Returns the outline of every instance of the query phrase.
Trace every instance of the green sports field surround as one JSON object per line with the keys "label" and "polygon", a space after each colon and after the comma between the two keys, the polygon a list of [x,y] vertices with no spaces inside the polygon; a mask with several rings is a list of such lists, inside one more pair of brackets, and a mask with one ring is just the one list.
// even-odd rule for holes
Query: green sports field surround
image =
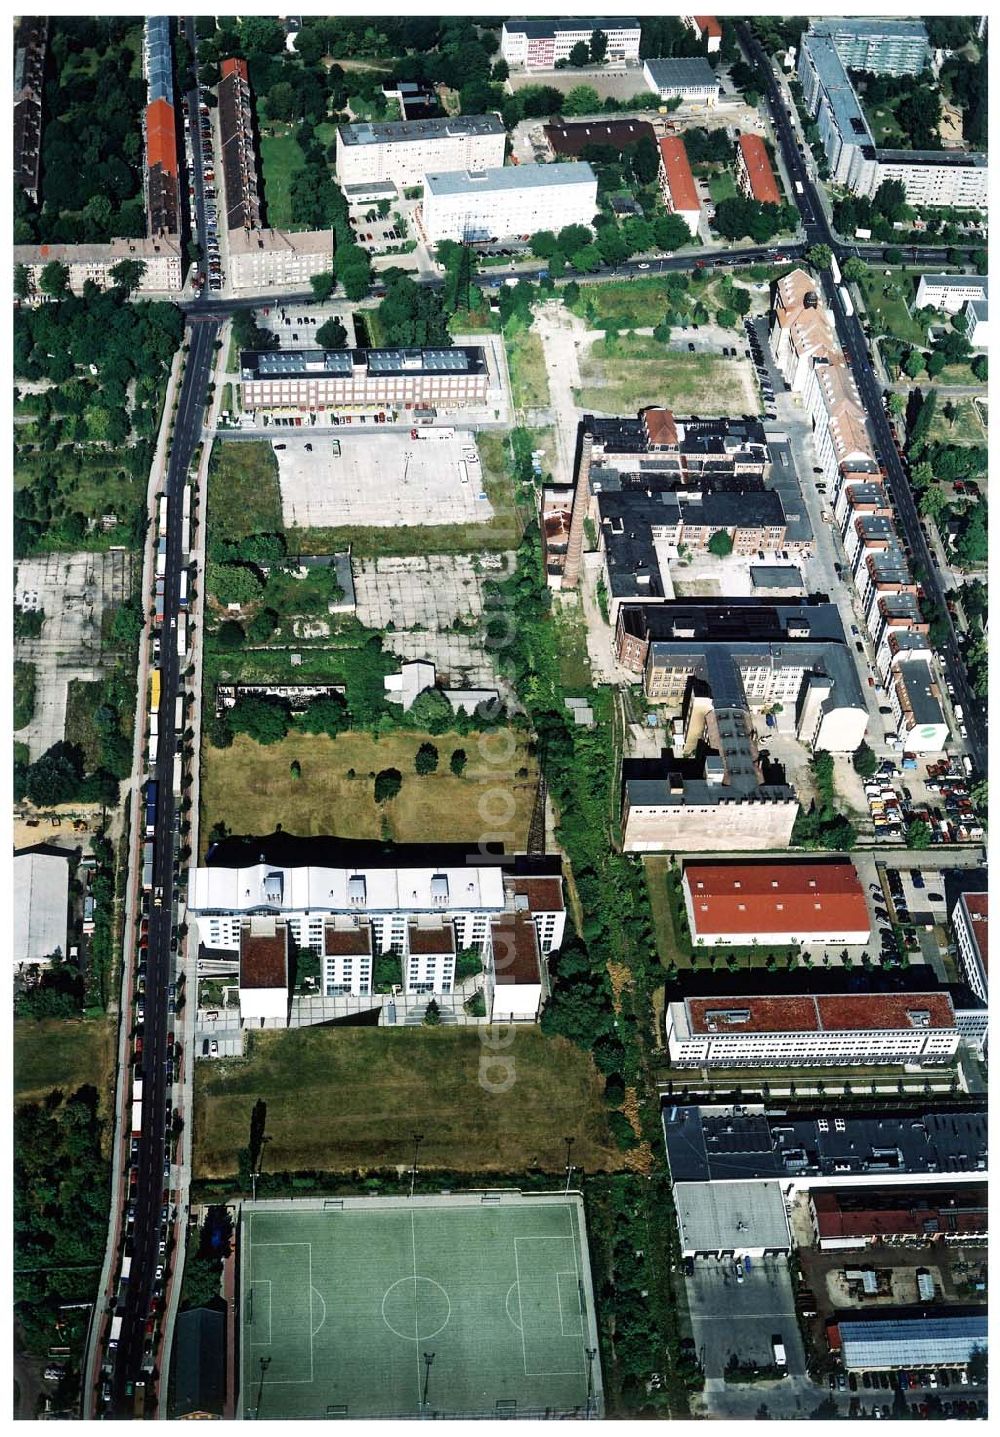
{"label": "green sports field surround", "polygon": [[346,1199],[342,1202],[264,1202],[243,1207],[240,1229],[240,1375],[242,1416],[260,1419],[468,1416],[602,1415],[601,1380],[582,1200],[576,1195],[527,1196],[506,1192],[411,1199]]}

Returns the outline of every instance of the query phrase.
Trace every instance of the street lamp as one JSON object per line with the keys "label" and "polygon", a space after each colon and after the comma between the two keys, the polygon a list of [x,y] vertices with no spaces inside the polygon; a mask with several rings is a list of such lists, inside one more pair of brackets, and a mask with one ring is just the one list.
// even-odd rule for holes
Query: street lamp
{"label": "street lamp", "polygon": [[571,1180],[573,1171],[573,1165],[571,1161],[571,1152],[573,1144],[575,1141],[575,1136],[566,1136],[564,1140],[566,1144],[566,1182],[565,1193],[569,1194]]}
{"label": "street lamp", "polygon": [[414,1194],[415,1185],[417,1170],[417,1160],[419,1147],[423,1139],[423,1133],[414,1133],[413,1136],[414,1147],[411,1171],[410,1194],[411,1199]]}

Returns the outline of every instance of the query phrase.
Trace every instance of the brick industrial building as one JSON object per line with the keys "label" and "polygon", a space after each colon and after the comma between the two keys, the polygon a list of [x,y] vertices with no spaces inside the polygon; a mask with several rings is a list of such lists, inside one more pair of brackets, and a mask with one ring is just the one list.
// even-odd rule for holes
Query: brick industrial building
{"label": "brick industrial building", "polygon": [[863,945],[869,941],[871,925],[864,893],[854,864],[846,858],[811,862],[791,860],[686,864],[682,881],[687,918],[694,945],[751,944]]}
{"label": "brick industrial building", "polygon": [[614,150],[620,158],[625,152],[643,139],[655,143],[655,131],[648,121],[635,119],[595,120],[544,125],[543,131],[547,145],[552,155],[564,158],[580,158],[584,151],[593,146]]}
{"label": "brick industrial building", "polygon": [[[872,993],[765,996],[690,997],[667,1005],[666,1036],[671,1062],[680,1067],[808,1067],[922,1063],[941,1064],[955,1057],[960,1040],[951,999],[946,993]],[[752,910],[753,895],[746,895]]]}
{"label": "brick industrial building", "polygon": [[814,1232],[820,1249],[826,1251],[865,1249],[874,1245],[934,1242],[953,1243],[985,1241],[988,1229],[988,1206],[986,1185],[957,1186],[929,1183],[918,1187],[882,1193],[875,1189],[825,1189],[811,1193],[809,1198]]}
{"label": "brick industrial building", "polygon": [[491,382],[485,352],[480,346],[462,348],[432,349],[242,351],[241,356],[241,401],[244,412],[259,411],[291,414],[322,411],[381,413],[424,407],[452,410],[485,405]]}

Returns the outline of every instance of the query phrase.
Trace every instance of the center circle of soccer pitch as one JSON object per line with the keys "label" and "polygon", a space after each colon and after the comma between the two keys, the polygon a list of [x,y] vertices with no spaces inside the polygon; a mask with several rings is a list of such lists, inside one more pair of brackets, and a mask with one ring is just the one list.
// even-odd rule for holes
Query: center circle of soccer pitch
{"label": "center circle of soccer pitch", "polygon": [[382,1319],[389,1330],[402,1340],[415,1343],[429,1340],[439,1334],[450,1320],[451,1310],[450,1299],[442,1286],[432,1279],[416,1275],[402,1278],[388,1288],[382,1299],[381,1311]]}

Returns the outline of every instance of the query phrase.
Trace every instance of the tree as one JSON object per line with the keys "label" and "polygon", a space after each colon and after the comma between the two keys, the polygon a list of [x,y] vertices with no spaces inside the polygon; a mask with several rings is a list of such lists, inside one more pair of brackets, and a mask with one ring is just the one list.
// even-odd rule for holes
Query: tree
{"label": "tree", "polygon": [[115,287],[130,295],[139,289],[146,271],[146,265],[144,261],[137,260],[123,259],[111,268],[110,276]]}
{"label": "tree", "polygon": [[440,1024],[441,1020],[441,1012],[440,1007],[435,998],[432,997],[428,1002],[422,1021],[425,1026],[436,1026]]}
{"label": "tree", "polygon": [[346,328],[338,317],[332,317],[323,324],[316,332],[315,339],[318,345],[327,350],[338,350],[346,348],[348,336]]}
{"label": "tree", "polygon": [[912,850],[924,850],[930,848],[932,840],[930,826],[923,820],[916,820],[907,827],[906,837],[907,845]]}
{"label": "tree", "polygon": [[564,99],[563,112],[567,116],[575,116],[593,114],[600,110],[600,99],[598,93],[592,86],[582,85],[571,88]]}
{"label": "tree", "polygon": [[607,35],[600,29],[595,29],[592,33],[589,44],[589,58],[592,65],[599,65],[603,63],[607,55],[608,43]]}
{"label": "tree", "polygon": [[925,367],[925,356],[921,350],[913,348],[907,354],[903,364],[903,369],[907,376],[915,379],[922,373]]}
{"label": "tree", "polygon": [[457,776],[461,776],[465,769],[467,762],[467,755],[464,749],[459,748],[453,751],[450,758],[450,768],[452,773]]}
{"label": "tree", "polygon": [[592,233],[588,226],[575,223],[562,228],[558,235],[558,250],[564,254],[571,255],[591,241]]}
{"label": "tree", "polygon": [[975,569],[985,566],[988,555],[987,528],[987,505],[981,501],[966,511],[963,525],[955,544],[955,560],[963,569]]}
{"label": "tree", "polygon": [[230,723],[234,732],[243,733],[259,744],[268,745],[279,742],[287,736],[289,725],[289,711],[286,703],[278,698],[266,695],[244,694],[238,698],[229,715]]}
{"label": "tree", "polygon": [[239,623],[233,620],[226,620],[220,625],[215,637],[220,649],[231,651],[241,648],[245,642],[246,636],[245,631]]}
{"label": "tree", "polygon": [[54,260],[44,265],[39,278],[39,288],[42,293],[54,298],[59,298],[69,292],[69,267],[58,261]]}
{"label": "tree", "polygon": [[265,644],[273,635],[278,626],[280,615],[272,608],[263,608],[256,613],[250,622],[246,631],[248,639],[254,644]]}
{"label": "tree", "polygon": [[411,347],[451,347],[453,342],[440,296],[429,288],[418,284],[405,272],[395,269],[386,272],[386,294],[377,311],[379,328],[387,344]]}
{"label": "tree", "polygon": [[974,377],[982,383],[986,383],[988,379],[988,357],[985,355],[977,355],[971,362],[971,369]]}
{"label": "tree", "polygon": [[831,248],[823,243],[810,246],[806,253],[807,262],[816,270],[830,270],[833,257]]}
{"label": "tree", "polygon": [[654,235],[656,244],[665,251],[671,251],[691,242],[692,237],[685,221],[675,214],[659,214],[654,221]]}
{"label": "tree", "polygon": [[888,402],[890,413],[897,417],[902,415],[906,409],[907,405],[906,395],[895,391],[890,393]]}
{"label": "tree", "polygon": [[418,749],[415,756],[414,767],[418,775],[427,775],[437,770],[439,759],[439,754],[437,748],[429,742],[424,742]]}
{"label": "tree", "polygon": [[569,65],[575,68],[580,68],[587,67],[591,62],[590,50],[586,42],[580,41],[575,44],[569,53],[568,59]]}
{"label": "tree", "polygon": [[852,256],[844,260],[841,267],[842,275],[846,280],[854,282],[862,282],[868,277],[869,268],[866,262],[858,257]]}
{"label": "tree", "polygon": [[374,798],[376,803],[383,804],[391,800],[400,792],[403,780],[400,771],[394,768],[389,768],[380,771],[376,776],[374,783]]}
{"label": "tree", "polygon": [[296,719],[296,725],[303,733],[322,734],[334,738],[348,727],[349,719],[346,702],[342,695],[330,694],[312,700],[308,706]]}
{"label": "tree", "polygon": [[872,778],[879,768],[879,760],[868,744],[863,741],[853,755],[853,765],[856,772],[864,779]]}
{"label": "tree", "polygon": [[733,550],[733,540],[725,530],[717,530],[711,537],[708,543],[708,551],[719,557],[727,557]]}
{"label": "tree", "polygon": [[270,119],[288,122],[298,118],[301,112],[298,97],[291,84],[286,81],[281,81],[272,86],[267,96],[267,112]]}
{"label": "tree", "polygon": [[321,303],[329,300],[333,294],[336,287],[336,278],[332,271],[326,271],[310,277],[310,283],[316,300]]}
{"label": "tree", "polygon": [[258,573],[251,567],[232,563],[218,564],[209,562],[206,575],[206,586],[209,593],[213,594],[221,605],[252,603],[256,599],[260,597],[263,589],[263,583]]}
{"label": "tree", "polygon": [[32,273],[28,266],[18,263],[14,268],[14,278],[13,282],[15,298],[20,301],[28,300],[33,291]]}

